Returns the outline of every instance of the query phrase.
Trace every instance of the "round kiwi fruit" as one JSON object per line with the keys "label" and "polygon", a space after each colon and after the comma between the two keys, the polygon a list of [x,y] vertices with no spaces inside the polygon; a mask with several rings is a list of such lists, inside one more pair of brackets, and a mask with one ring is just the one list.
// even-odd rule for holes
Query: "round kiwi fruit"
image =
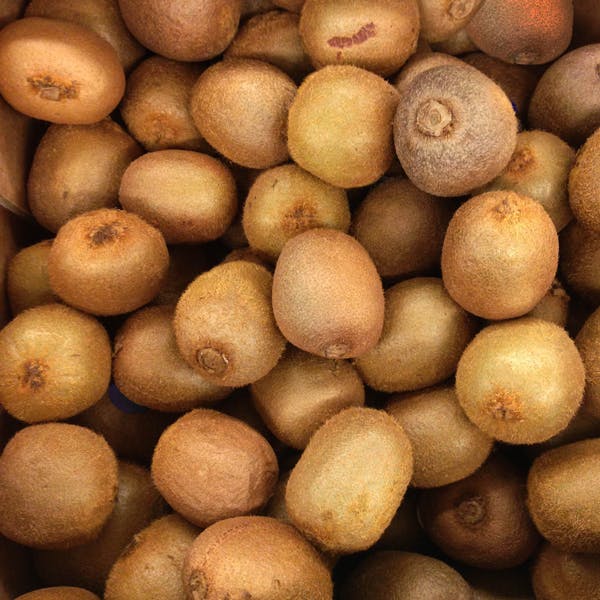
{"label": "round kiwi fruit", "polygon": [[477,331],[478,322],[450,298],[440,278],[416,278],[397,283],[385,292],[385,317],[382,336],[374,348],[356,359],[356,366],[366,384],[379,391],[396,392],[418,390],[440,383],[453,375],[462,353]]}
{"label": "round kiwi fruit", "polygon": [[242,166],[257,169],[265,169],[284,162],[289,158],[285,132],[289,108],[296,93],[296,86],[291,78],[278,68],[268,63],[252,59],[232,58],[215,64],[204,71],[192,89],[190,103],[190,111],[196,127],[205,139],[226,158]]}
{"label": "round kiwi fruit", "polygon": [[530,312],[525,315],[555,323],[561,327],[566,328],[569,315],[569,308],[570,298],[559,280],[555,278],[551,287],[546,294]]}
{"label": "round kiwi fruit", "polygon": [[589,414],[600,419],[600,310],[596,309],[587,319],[577,335],[575,342],[585,367],[586,379],[586,385],[583,408]]}
{"label": "round kiwi fruit", "polygon": [[451,297],[466,310],[480,317],[499,320],[521,316],[533,309],[547,292],[555,277],[558,264],[558,251],[559,243],[556,229],[551,219],[540,203],[526,196],[510,191],[499,190],[478,195],[465,202],[452,217],[445,236],[441,259],[443,282]]}
{"label": "round kiwi fruit", "polygon": [[125,75],[117,54],[111,45],[87,27],[70,22],[39,17],[29,17],[12,22],[0,31],[0,71],[4,74],[0,81],[0,92],[6,101],[20,112],[37,119],[66,124],[91,124],[103,119],[114,110],[121,99],[125,89]]}
{"label": "round kiwi fruit", "polygon": [[600,169],[600,128],[591,135],[579,151],[574,165],[569,174],[568,193],[568,200],[576,219],[582,226],[595,231],[600,231],[600,202],[597,197],[600,180],[598,173]]}
{"label": "round kiwi fruit", "polygon": [[575,345],[564,329],[547,321],[526,317],[496,324],[484,328],[469,345],[460,359],[456,374],[456,392],[460,403],[469,418],[482,430],[496,439],[513,444],[530,444],[545,441],[565,428],[578,410],[582,400],[585,381],[584,365]]}
{"label": "round kiwi fruit", "polygon": [[420,36],[430,43],[443,42],[467,26],[477,12],[484,0],[419,0],[419,4],[421,19],[421,27]]}
{"label": "round kiwi fruit", "polygon": [[290,342],[302,350],[330,359],[340,359],[360,356],[375,346],[381,334],[384,316],[384,299],[381,281],[374,265],[365,249],[352,237],[339,231],[327,229],[311,229],[289,240],[282,250],[274,272],[272,300],[274,315],[279,329]]}
{"label": "round kiwi fruit", "polygon": [[140,146],[116,122],[106,119],[91,125],[52,125],[45,133],[36,150],[27,183],[28,202],[31,212],[40,225],[54,233],[71,218],[95,209],[117,207],[120,181],[128,165],[142,153]]}
{"label": "round kiwi fruit", "polygon": [[0,537],[0,600],[12,600],[18,596],[32,590],[37,585],[37,579],[35,575],[29,550],[1,536]]}
{"label": "round kiwi fruit", "polygon": [[100,600],[98,596],[84,589],[75,587],[63,586],[56,587],[44,588],[20,596],[15,600]]}
{"label": "round kiwi fruit", "polygon": [[0,503],[3,508],[0,512],[0,533],[20,544],[41,549],[63,549],[86,543],[98,535],[113,510],[118,486],[117,461],[113,452],[102,437],[85,428],[65,423],[46,423],[27,427],[16,433],[6,446],[0,458]]}
{"label": "round kiwi fruit", "polygon": [[169,262],[169,254],[162,234],[137,215],[118,209],[101,209],[85,213],[70,220],[60,228],[51,248],[48,263],[48,270],[52,291],[65,302],[84,311],[100,315],[114,315],[129,312],[147,303],[157,295],[165,278]]}

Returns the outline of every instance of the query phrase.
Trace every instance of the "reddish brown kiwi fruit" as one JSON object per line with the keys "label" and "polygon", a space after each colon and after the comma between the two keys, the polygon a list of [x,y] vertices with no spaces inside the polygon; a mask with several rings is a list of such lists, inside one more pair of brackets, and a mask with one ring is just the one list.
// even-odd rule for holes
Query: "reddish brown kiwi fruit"
{"label": "reddish brown kiwi fruit", "polygon": [[585,412],[599,419],[600,418],[600,312],[597,308],[587,319],[577,335],[575,342],[585,366],[586,380],[586,385],[583,408]]}
{"label": "reddish brown kiwi fruit", "polygon": [[0,537],[0,600],[12,600],[18,596],[31,590],[36,586],[37,580],[33,569],[33,565],[29,550],[1,536]]}
{"label": "reddish brown kiwi fruit", "polygon": [[44,588],[20,596],[15,600],[100,600],[98,596],[84,589],[80,588],[65,586],[60,586],[58,587]]}
{"label": "reddish brown kiwi fruit", "polygon": [[576,219],[581,225],[596,232],[600,231],[600,202],[597,197],[600,180],[598,173],[600,169],[600,128],[591,135],[580,149],[572,169],[569,175],[568,192],[568,199]]}
{"label": "reddish brown kiwi fruit", "polygon": [[574,45],[579,46],[595,43],[600,40],[600,14],[597,9],[596,0],[574,0]]}
{"label": "reddish brown kiwi fruit", "polygon": [[429,43],[444,42],[468,25],[469,21],[473,18],[482,4],[484,0],[418,0],[421,18],[421,25],[420,36]]}
{"label": "reddish brown kiwi fruit", "polygon": [[77,124],[91,124],[103,119],[114,110],[121,99],[125,89],[125,76],[117,54],[111,45],[87,27],[69,22],[38,17],[30,17],[10,23],[0,31],[0,69],[3,73],[0,90],[5,100],[20,112],[32,117],[56,123]]}
{"label": "reddish brown kiwi fruit", "polygon": [[239,260],[248,261],[263,267],[272,273],[274,269],[273,265],[269,259],[262,253],[248,246],[245,247],[237,248],[228,253],[223,259],[222,263],[231,262]]}

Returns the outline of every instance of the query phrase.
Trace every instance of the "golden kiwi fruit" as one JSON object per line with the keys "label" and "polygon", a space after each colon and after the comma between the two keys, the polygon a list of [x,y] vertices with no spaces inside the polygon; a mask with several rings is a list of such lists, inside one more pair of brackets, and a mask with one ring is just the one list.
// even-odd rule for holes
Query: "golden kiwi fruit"
{"label": "golden kiwi fruit", "polygon": [[600,167],[600,127],[586,141],[577,154],[576,160],[569,174],[568,187],[568,200],[576,219],[582,226],[595,231],[600,231],[600,203],[597,198],[598,189],[600,185],[600,179],[597,174]]}
{"label": "golden kiwi fruit", "polygon": [[483,0],[418,0],[421,18],[421,27],[420,36],[430,43],[444,42],[468,25],[483,3]]}
{"label": "golden kiwi fruit", "polygon": [[24,547],[0,536],[0,600],[10,600],[33,589],[36,585],[37,581],[33,568],[30,551]]}
{"label": "golden kiwi fruit", "polygon": [[57,587],[44,588],[20,596],[15,600],[100,600],[98,596],[84,589],[75,587],[65,586],[59,586]]}
{"label": "golden kiwi fruit", "polygon": [[600,356],[600,310],[595,310],[588,318],[585,322],[575,338],[575,342],[585,367],[586,384],[583,407],[586,413],[600,419],[600,363],[598,359]]}
{"label": "golden kiwi fruit", "polygon": [[566,328],[569,315],[569,310],[570,298],[559,280],[555,279],[550,288],[546,294],[531,311],[525,315],[555,323],[561,327]]}

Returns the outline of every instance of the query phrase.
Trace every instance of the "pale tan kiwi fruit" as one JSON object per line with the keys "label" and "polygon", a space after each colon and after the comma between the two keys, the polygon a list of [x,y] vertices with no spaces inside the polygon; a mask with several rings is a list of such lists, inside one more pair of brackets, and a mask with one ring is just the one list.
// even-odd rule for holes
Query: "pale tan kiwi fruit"
{"label": "pale tan kiwi fruit", "polygon": [[453,375],[462,353],[475,334],[479,326],[477,320],[452,300],[445,289],[441,279],[424,277],[406,280],[391,287],[385,292],[385,317],[382,336],[374,348],[356,359],[355,363],[365,383],[376,390],[388,392],[396,392],[418,390],[440,383]]}
{"label": "pale tan kiwi fruit", "polygon": [[291,78],[278,68],[268,63],[252,59],[232,58],[215,64],[204,71],[192,89],[190,101],[190,111],[196,127],[209,144],[231,161],[245,167],[263,169],[285,162],[289,156],[286,141],[286,125],[289,109],[296,92],[296,86]]}
{"label": "pale tan kiwi fruit", "polygon": [[573,218],[570,205],[570,199],[568,186],[569,174],[575,162],[575,151],[558,137],[550,133],[542,131],[525,131],[517,134],[517,146],[508,164],[498,177],[486,184],[479,192],[499,190],[510,190],[539,202],[551,218],[558,232],[565,228]]}
{"label": "pale tan kiwi fruit", "polygon": [[416,553],[395,551],[379,551],[368,555],[358,563],[341,584],[340,600],[389,600],[394,597],[404,600],[421,600],[425,598],[429,600],[472,600],[471,588],[458,572],[440,560]]}
{"label": "pale tan kiwi fruit", "polygon": [[88,408],[100,399],[108,389],[111,373],[111,347],[109,338],[103,326],[93,317],[61,304],[53,303],[32,308],[21,313],[0,331],[0,354],[4,358],[0,362],[0,403],[10,415],[28,423],[66,419]]}
{"label": "pale tan kiwi fruit", "polygon": [[122,98],[125,88],[125,76],[118,55],[111,45],[87,27],[69,22],[38,17],[30,17],[10,23],[0,31],[0,69],[3,74],[0,84],[0,92],[6,101],[20,112],[32,117],[56,123],[75,124],[89,124],[97,122],[111,113]]}
{"label": "pale tan kiwi fruit", "polygon": [[58,232],[51,249],[48,262],[48,269],[51,287],[55,294],[68,304],[90,313],[101,315],[113,315],[129,312],[147,303],[157,295],[165,278],[169,262],[169,255],[162,233],[135,214],[115,209],[100,209],[85,213],[68,221]]}
{"label": "pale tan kiwi fruit", "polygon": [[250,189],[243,208],[243,227],[250,246],[256,250],[265,254],[272,262],[276,261],[285,243],[293,237],[307,230],[317,228],[329,228],[347,232],[350,226],[350,210],[345,190],[328,184],[294,164],[288,164],[269,169],[260,174]]}
{"label": "pale tan kiwi fruit", "polygon": [[573,167],[570,172],[568,182],[568,201],[578,222],[583,226],[598,232],[600,228],[600,203],[597,197],[600,184],[598,173],[600,169],[600,127],[587,140],[578,152]]}
{"label": "pale tan kiwi fruit", "polygon": [[295,13],[300,13],[303,5],[304,5],[305,0],[273,0],[273,4],[279,7]]}
{"label": "pale tan kiwi fruit", "polygon": [[147,153],[132,162],[124,172],[119,189],[119,202],[124,209],[138,215],[160,230],[168,244],[193,243],[204,243],[218,238],[228,229],[237,211],[237,197],[235,181],[229,169],[220,161],[206,154],[187,150],[171,149]]}
{"label": "pale tan kiwi fruit", "polygon": [[288,128],[288,147],[292,159],[301,167],[327,182],[338,187],[353,188],[374,184],[392,164],[393,149],[391,124],[399,98],[395,89],[381,77],[363,69],[348,65],[330,65],[307,76],[301,85],[289,111]]}
{"label": "pale tan kiwi fruit", "polygon": [[420,488],[433,488],[453,483],[471,475],[486,461],[492,449],[493,439],[481,431],[467,418],[459,404],[453,386],[447,385],[418,392],[393,396],[386,402],[385,410],[400,423],[411,442],[414,460],[414,468],[411,485]]}
{"label": "pale tan kiwi fruit", "polygon": [[469,65],[456,65],[446,64],[421,72],[405,89],[394,120],[394,136],[396,151],[401,164],[407,175],[416,186],[431,194],[442,196],[459,196],[483,185],[498,175],[507,164],[516,146],[517,122],[511,103],[502,89],[484,74]]}
{"label": "pale tan kiwi fruit", "polygon": [[483,0],[418,0],[421,18],[421,27],[420,34],[428,43],[443,42],[468,25],[483,3]]}
{"label": "pale tan kiwi fruit", "polygon": [[16,433],[6,446],[0,458],[0,503],[4,509],[0,512],[0,533],[17,543],[40,549],[64,549],[85,543],[97,537],[113,510],[118,487],[117,462],[114,453],[102,437],[85,428],[64,423],[46,423],[27,427]]}
{"label": "pale tan kiwi fruit", "polygon": [[242,0],[186,0],[182,2],[173,3],[168,0],[118,0],[123,19],[128,29],[141,44],[152,51],[167,58],[183,61],[204,61],[221,54],[233,39],[237,30],[241,13]]}
{"label": "pale tan kiwi fruit", "polygon": [[513,444],[530,444],[545,441],[558,433],[567,426],[581,404],[585,382],[584,365],[575,345],[564,329],[547,321],[526,317],[492,325],[483,329],[468,346],[460,359],[456,374],[456,391],[460,403],[469,418],[482,430],[496,439]]}
{"label": "pale tan kiwi fruit", "polygon": [[98,596],[84,589],[67,586],[61,586],[57,587],[45,588],[19,596],[16,600],[100,600]]}
{"label": "pale tan kiwi fruit", "polygon": [[473,600],[534,600],[529,564],[525,562],[525,566],[516,567],[511,569],[493,570],[461,567],[461,574],[473,588]]}
{"label": "pale tan kiwi fruit", "polygon": [[360,356],[375,346],[381,334],[384,316],[384,299],[382,285],[375,266],[366,251],[354,238],[337,230],[323,229],[311,229],[289,240],[283,249],[277,263],[273,280],[272,306],[277,325],[285,337],[293,344],[303,350],[326,358],[337,359]]}
{"label": "pale tan kiwi fruit", "polygon": [[449,54],[441,52],[434,52],[427,50],[425,51],[420,51],[411,56],[394,78],[394,84],[397,90],[402,94],[407,90],[410,84],[418,75],[435,67],[447,65],[463,65],[461,60]]}
{"label": "pale tan kiwi fruit", "polygon": [[416,50],[420,27],[419,6],[417,0],[306,0],[302,9],[300,23],[300,32],[304,46],[311,59],[314,66],[318,69],[326,65],[350,64],[376,73],[384,77],[394,74]]}
{"label": "pale tan kiwi fruit", "polygon": [[535,460],[529,472],[527,486],[529,511],[538,530],[548,541],[562,550],[578,553],[600,553],[600,516],[597,510],[599,495],[597,483],[600,470],[600,439],[596,438],[565,445],[545,452]]}
{"label": "pale tan kiwi fruit", "polygon": [[395,177],[382,181],[370,190],[353,215],[352,234],[367,250],[382,278],[397,278],[424,274],[439,267],[442,245],[446,229],[452,215],[453,205],[446,200],[442,200],[420,190],[407,179]]}
{"label": "pale tan kiwi fruit", "polygon": [[230,388],[218,386],[205,380],[183,360],[177,348],[172,324],[174,308],[170,306],[155,306],[144,308],[131,315],[119,329],[115,338],[113,357],[113,375],[115,384],[126,397],[136,404],[157,410],[171,412],[183,412],[202,405],[210,404],[223,399],[231,392]]}
{"label": "pale tan kiwi fruit", "polygon": [[255,600],[279,600],[285,598],[309,598],[313,600],[330,600],[333,596],[333,587],[329,570],[318,552],[292,526],[268,517],[254,516],[226,519],[209,527],[199,535],[192,545],[184,565],[183,580],[189,598],[208,600],[220,600],[224,598],[251,598]]}
{"label": "pale tan kiwi fruit", "polygon": [[23,11],[27,2],[26,0],[5,0],[0,9],[0,28],[22,16]]}
{"label": "pale tan kiwi fruit", "polygon": [[119,108],[121,116],[132,136],[149,151],[177,148],[205,152],[210,151],[210,147],[197,130],[188,107],[192,89],[202,71],[202,67],[194,63],[185,63],[172,60],[159,56],[151,56],[139,64],[128,77],[126,91]]}
{"label": "pale tan kiwi fruit", "polygon": [[477,51],[478,49],[469,36],[465,27],[453,33],[450,37],[445,40],[431,44],[431,50],[435,52],[445,53],[457,57],[468,53]]}
{"label": "pale tan kiwi fruit", "polygon": [[201,527],[205,527],[222,519],[256,512],[264,506],[272,494],[278,478],[278,468],[276,456],[265,438],[242,421],[216,411],[207,409],[196,409],[181,417],[163,433],[155,449],[152,461],[152,477],[160,493],[176,511],[189,521]]}
{"label": "pale tan kiwi fruit", "polygon": [[122,19],[117,0],[31,0],[25,12],[25,17],[42,17],[65,20],[88,27],[109,43],[114,48],[125,71],[129,71],[144,55],[146,51],[131,35]]}
{"label": "pale tan kiwi fruit", "polygon": [[[600,71],[598,67],[600,60],[600,42],[578,48],[563,55],[546,70],[538,82],[531,100],[528,115],[530,128],[543,129],[555,134],[574,147],[580,146],[600,125],[600,104],[598,93],[600,89]],[[577,90],[577,94],[573,95],[572,90]]]}
{"label": "pale tan kiwi fruit", "polygon": [[141,147],[116,122],[106,119],[91,125],[53,125],[46,132],[36,150],[27,182],[28,201],[31,212],[39,224],[54,233],[70,219],[85,212],[102,208],[112,208],[117,206],[120,181],[128,165],[142,153]]}
{"label": "pale tan kiwi fruit", "polygon": [[584,411],[600,420],[600,312],[597,308],[587,319],[580,330],[575,339],[576,345],[584,364],[585,368],[586,385],[583,406]]}
{"label": "pale tan kiwi fruit", "polygon": [[57,298],[52,291],[49,283],[47,263],[52,240],[44,240],[20,250],[9,262],[6,279],[6,288],[12,313],[15,316],[26,309],[45,304],[56,302]]}
{"label": "pale tan kiwi fruit", "polygon": [[164,504],[158,492],[154,487],[149,472],[142,467],[131,463],[119,462],[118,471],[119,478],[114,510],[97,538],[89,543],[66,550],[41,550],[35,552],[35,561],[36,571],[45,585],[67,585],[80,586],[102,595],[107,577],[114,563],[133,536],[164,512]]}
{"label": "pale tan kiwi fruit", "polygon": [[597,9],[596,0],[574,0],[573,4],[574,8],[574,46],[581,46],[598,42],[600,39],[600,14]]}
{"label": "pale tan kiwi fruit", "polygon": [[447,229],[442,250],[441,263],[443,282],[450,296],[467,311],[487,319],[507,319],[523,315],[531,310],[547,292],[555,277],[558,264],[558,235],[553,222],[540,203],[526,196],[510,191],[498,190],[474,196],[460,207],[453,216]]}
{"label": "pale tan kiwi fruit", "polygon": [[569,0],[531,0],[525,5],[519,0],[486,0],[467,25],[469,36],[482,51],[491,56],[499,58],[509,63],[526,64],[543,64],[551,62],[563,54],[571,41],[573,25],[573,3]]}
{"label": "pale tan kiwi fruit", "polygon": [[35,587],[37,582],[29,550],[1,536],[0,537],[0,600],[12,600],[18,596],[31,590]]}
{"label": "pale tan kiwi fruit", "polygon": [[526,501],[525,474],[520,472],[516,465],[500,455],[493,455],[482,467],[469,477],[445,486],[423,491],[419,497],[419,519],[425,530],[434,543],[441,548],[446,555],[471,566],[489,569],[506,569],[522,564],[535,552],[540,538],[527,511]]}
{"label": "pale tan kiwi fruit", "polygon": [[302,80],[312,69],[310,60],[303,46],[299,30],[299,15],[290,12],[274,10],[254,16],[241,26],[236,36],[224,54],[224,58],[246,58],[260,60],[272,64],[280,69],[296,81]]}
{"label": "pale tan kiwi fruit", "polygon": [[559,280],[555,278],[551,287],[534,308],[530,311],[525,316],[533,317],[555,323],[561,327],[566,328],[569,315],[569,310],[570,298]]}
{"label": "pale tan kiwi fruit", "polygon": [[193,542],[201,531],[175,513],[155,521],[134,537],[113,566],[107,579],[104,600],[187,600],[182,579],[182,570],[185,558]]}
{"label": "pale tan kiwi fruit", "polygon": [[329,418],[349,406],[363,406],[365,399],[364,386],[358,372],[349,362],[338,360],[331,360],[309,354],[295,348],[290,348],[275,367],[269,374],[252,384],[251,388],[254,405],[267,426],[275,436],[288,446],[301,450],[305,448],[314,432]]}
{"label": "pale tan kiwi fruit", "polygon": [[410,441],[397,421],[383,411],[361,407],[346,408],[331,418],[313,435],[291,474],[286,489],[286,508],[292,523],[310,540],[323,550],[333,553],[345,554],[367,549],[379,539],[390,523],[400,504],[412,477],[413,459]]}
{"label": "pale tan kiwi fruit", "polygon": [[277,328],[271,306],[272,275],[263,267],[246,261],[235,261],[219,265],[195,279],[180,298],[175,310],[174,329],[178,348],[185,361],[208,381],[223,386],[240,387],[256,381],[267,374],[277,363],[285,347],[285,340]]}

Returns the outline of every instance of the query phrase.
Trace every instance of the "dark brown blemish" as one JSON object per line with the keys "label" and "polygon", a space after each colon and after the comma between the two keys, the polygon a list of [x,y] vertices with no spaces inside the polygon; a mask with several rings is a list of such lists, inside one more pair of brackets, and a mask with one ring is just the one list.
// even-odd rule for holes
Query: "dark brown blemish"
{"label": "dark brown blemish", "polygon": [[318,226],[317,213],[312,203],[299,201],[293,207],[284,214],[282,221],[282,229],[288,234],[297,234]]}
{"label": "dark brown blemish", "polygon": [[377,29],[374,23],[372,22],[363,26],[354,34],[350,36],[337,36],[330,38],[327,42],[328,45],[335,48],[347,48],[364,43],[369,39],[377,35]]}
{"label": "dark brown blemish", "polygon": [[45,373],[48,369],[47,365],[36,359],[27,361],[24,365],[21,381],[24,386],[35,392],[42,388],[45,383]]}
{"label": "dark brown blemish", "polygon": [[530,148],[526,147],[515,152],[512,157],[507,167],[507,174],[519,174],[528,171],[535,162],[535,158],[533,153]]}
{"label": "dark brown blemish", "polygon": [[206,577],[202,571],[196,570],[192,570],[188,583],[191,595],[192,600],[204,600],[208,595],[208,582]]}
{"label": "dark brown blemish", "polygon": [[487,402],[487,408],[492,417],[497,420],[506,421],[523,421],[522,408],[522,402],[517,394],[502,390],[500,390],[493,393]]}
{"label": "dark brown blemish", "polygon": [[89,238],[92,246],[100,246],[114,241],[120,237],[124,230],[124,229],[119,222],[116,221],[112,223],[106,223],[94,228],[89,234]]}
{"label": "dark brown blemish", "polygon": [[60,82],[47,75],[43,76],[34,76],[27,78],[27,81],[43,100],[58,101],[65,99],[73,99],[78,96],[78,92],[75,81],[68,84]]}
{"label": "dark brown blemish", "polygon": [[201,368],[208,372],[208,373],[220,376],[224,375],[229,365],[229,361],[227,357],[223,352],[211,347],[200,349],[197,353],[196,359]]}
{"label": "dark brown blemish", "polygon": [[485,499],[480,496],[471,496],[462,499],[456,507],[456,514],[459,521],[462,525],[469,526],[475,526],[479,524],[484,520],[486,513],[486,506]]}

